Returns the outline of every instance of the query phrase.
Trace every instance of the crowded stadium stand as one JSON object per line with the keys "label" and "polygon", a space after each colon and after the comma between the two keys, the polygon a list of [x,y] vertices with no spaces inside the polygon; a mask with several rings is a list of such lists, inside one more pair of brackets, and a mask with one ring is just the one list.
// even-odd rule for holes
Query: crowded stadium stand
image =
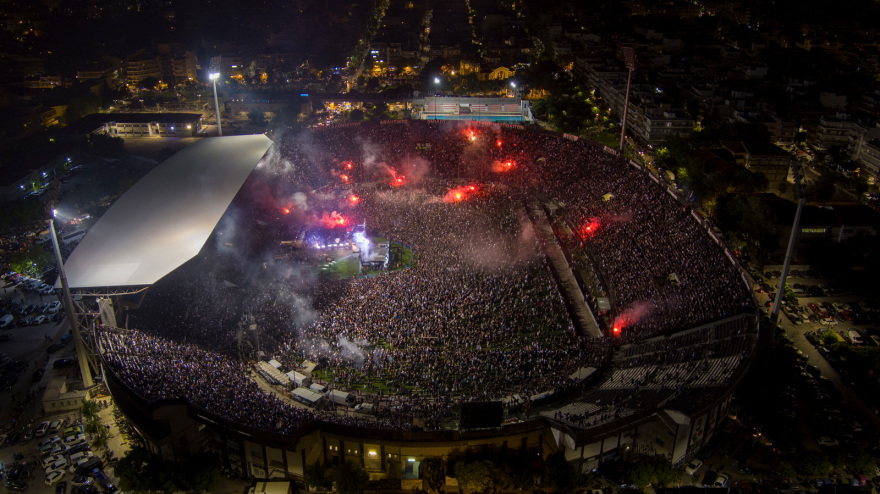
{"label": "crowded stadium stand", "polygon": [[[151,447],[169,457],[180,457],[204,447],[222,452],[225,467],[247,477],[302,479],[306,464],[358,460],[374,478],[400,483],[420,477],[419,462],[428,457],[450,458],[476,448],[546,454],[561,450],[583,470],[633,451],[661,456],[674,465],[687,460],[711,437],[729,407],[731,393],[753,358],[759,323],[748,285],[730,251],[709,232],[710,225],[649,172],[593,142],[509,124],[392,121],[332,126],[277,137],[271,149],[263,136],[212,139],[177,154],[122,197],[86,237],[66,265],[74,287],[151,285],[119,328],[103,317],[91,330],[109,391]],[[358,265],[366,241],[382,246],[382,263]],[[142,242],[112,238],[116,227]],[[163,247],[177,252],[158,260]],[[225,178],[205,176],[219,168]]]}

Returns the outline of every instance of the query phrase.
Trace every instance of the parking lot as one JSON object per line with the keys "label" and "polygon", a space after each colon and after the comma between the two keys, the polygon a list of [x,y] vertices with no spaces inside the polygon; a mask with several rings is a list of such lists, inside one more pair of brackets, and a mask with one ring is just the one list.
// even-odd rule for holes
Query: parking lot
{"label": "parking lot", "polygon": [[[112,468],[106,468],[89,476],[76,473],[85,474],[85,468],[97,466],[97,459],[88,464],[89,459],[100,456],[101,466],[128,450],[127,434],[122,434],[117,419],[125,429],[125,421],[115,415],[110,397],[102,397],[99,401],[103,404],[98,415],[111,434],[107,447],[96,454],[90,446],[90,437],[81,428],[83,421],[78,411],[45,416],[41,400],[50,378],[65,376],[69,385],[75,386],[79,380],[67,324],[56,295],[45,293],[39,282],[20,276],[7,276],[0,285],[1,302],[4,314],[11,315],[1,332],[0,351],[2,355],[3,387],[0,391],[0,416],[6,425],[0,432],[0,462],[7,491],[18,491],[26,485],[28,492],[55,492],[59,485],[67,492],[89,493],[113,491]],[[103,477],[104,489],[98,490]]]}

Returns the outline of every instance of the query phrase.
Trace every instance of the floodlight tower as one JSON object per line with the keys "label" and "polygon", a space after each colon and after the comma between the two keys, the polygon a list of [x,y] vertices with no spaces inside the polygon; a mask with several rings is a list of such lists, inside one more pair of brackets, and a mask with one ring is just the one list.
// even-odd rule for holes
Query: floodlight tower
{"label": "floodlight tower", "polygon": [[434,120],[437,120],[437,92],[439,89],[441,82],[440,78],[435,76],[434,81],[435,86],[434,105]]}
{"label": "floodlight tower", "polygon": [[798,204],[787,248],[782,271],[780,277],[776,295],[771,308],[770,319],[774,324],[778,324],[778,315],[782,300],[795,244],[797,239],[797,235],[799,228],[799,224],[805,199],[805,193],[799,163],[794,159],[791,166],[794,178],[796,191],[798,198]]}
{"label": "floodlight tower", "polygon": [[628,72],[628,76],[625,100],[623,112],[622,125],[619,148],[620,152],[622,156],[624,143],[626,126],[632,74],[635,68],[635,54],[633,48],[629,47],[623,47],[624,52],[625,62]]}
{"label": "floodlight tower", "polygon": [[76,314],[61,256],[60,249],[54,224],[54,217],[58,214],[54,208],[49,223],[57,267],[62,288],[64,310],[69,323],[75,346],[76,355],[81,376],[84,388],[88,389],[94,385],[88,363],[88,358],[83,340],[81,335],[79,323]]}
{"label": "floodlight tower", "polygon": [[222,131],[217,92],[216,82],[220,75],[219,72],[214,72],[209,74],[209,78],[213,81],[213,93],[215,105],[215,111],[217,123],[218,131],[218,136],[222,136]]}

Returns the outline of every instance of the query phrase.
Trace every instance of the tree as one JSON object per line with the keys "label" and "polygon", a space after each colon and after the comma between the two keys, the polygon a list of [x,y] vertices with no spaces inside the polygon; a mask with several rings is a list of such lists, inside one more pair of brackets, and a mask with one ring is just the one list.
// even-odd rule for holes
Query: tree
{"label": "tree", "polygon": [[125,150],[124,139],[120,137],[115,137],[105,133],[89,134],[86,140],[86,147],[89,153],[107,158],[118,159],[125,156]]}
{"label": "tree", "polygon": [[258,109],[254,108],[248,114],[248,120],[250,124],[256,126],[261,127],[266,125],[266,121],[263,112],[259,111]]}
{"label": "tree", "polygon": [[814,451],[810,451],[803,454],[801,458],[801,466],[803,471],[810,476],[819,477],[824,477],[831,473],[832,466],[827,456],[820,452]]}
{"label": "tree", "polygon": [[91,444],[92,448],[97,450],[102,449],[106,449],[109,442],[109,439],[113,437],[110,433],[107,427],[99,423],[100,427],[97,432],[93,434],[91,440]]}
{"label": "tree", "polygon": [[776,468],[777,473],[786,481],[796,480],[797,476],[797,473],[793,466],[788,462],[781,462]]}
{"label": "tree", "polygon": [[306,466],[305,465],[303,474],[304,480],[307,487],[313,487],[317,489],[322,489],[326,488],[325,469],[320,463],[317,462]]}
{"label": "tree", "polygon": [[341,463],[334,468],[334,474],[336,485],[336,492],[340,494],[356,494],[361,493],[366,486],[369,480],[369,476],[363,467],[353,462],[346,461]]}
{"label": "tree", "polygon": [[146,77],[140,82],[140,87],[148,89],[152,89],[159,84],[159,79],[155,77]]}
{"label": "tree", "polygon": [[182,489],[176,480],[181,475],[176,463],[165,461],[141,447],[133,447],[126,455],[119,459],[114,469],[115,476],[119,478],[119,486],[121,490],[130,491],[149,491],[172,492]]}
{"label": "tree", "polygon": [[350,122],[362,122],[364,119],[364,111],[359,109],[354,109],[349,112],[348,118]]}
{"label": "tree", "polygon": [[4,204],[0,210],[0,231],[8,231],[9,229],[25,227],[42,218],[44,218],[43,213],[43,207],[38,199],[31,197]]}
{"label": "tree", "polygon": [[64,114],[64,121],[69,125],[87,115],[98,112],[100,108],[100,98],[96,95],[90,92],[85,93],[72,97],[69,102]]}
{"label": "tree", "polygon": [[858,454],[848,462],[850,467],[855,474],[872,475],[877,471],[877,463],[875,459],[869,455],[864,453]]}
{"label": "tree", "polygon": [[25,249],[10,252],[6,258],[10,268],[17,272],[36,276],[41,274],[51,267],[54,261],[54,257],[42,245],[36,244],[29,244]]}
{"label": "tree", "polygon": [[512,483],[512,473],[506,464],[500,464],[487,460],[468,461],[462,460],[457,462],[454,469],[455,477],[458,481],[460,486],[464,487],[472,492],[479,493],[491,494],[499,492],[509,487]]}
{"label": "tree", "polygon": [[182,462],[181,469],[181,484],[185,485],[190,491],[195,491],[200,492],[209,491],[217,479],[221,471],[221,463],[220,459],[216,454],[204,452],[193,455],[187,458]]}
{"label": "tree", "polygon": [[832,198],[836,190],[837,176],[831,170],[823,170],[818,178],[809,184],[806,188],[806,194],[809,200],[817,202],[827,202]]}
{"label": "tree", "polygon": [[560,451],[548,456],[544,466],[542,481],[544,485],[556,491],[569,491],[574,485],[576,469],[566,460],[564,451]]}
{"label": "tree", "polygon": [[97,417],[100,408],[96,402],[92,400],[83,399],[80,408],[80,412],[83,418],[89,421]]}
{"label": "tree", "polygon": [[443,460],[440,458],[427,458],[422,462],[423,470],[423,479],[429,491],[433,493],[442,493],[445,485],[445,472],[443,466]]}

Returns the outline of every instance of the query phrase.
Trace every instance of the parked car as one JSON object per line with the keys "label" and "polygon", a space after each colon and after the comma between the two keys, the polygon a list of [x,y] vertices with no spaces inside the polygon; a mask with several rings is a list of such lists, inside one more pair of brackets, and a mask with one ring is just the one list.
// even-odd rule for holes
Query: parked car
{"label": "parked car", "polygon": [[53,463],[48,465],[45,469],[46,475],[48,475],[53,472],[58,471],[63,471],[68,464],[69,463],[67,459],[62,457]]}
{"label": "parked car", "polygon": [[54,446],[58,441],[59,443],[58,436],[53,436],[43,440],[38,443],[38,448],[41,448],[49,445],[53,445]]}
{"label": "parked car", "polygon": [[66,437],[63,441],[64,444],[70,445],[78,443],[85,440],[85,435],[80,433],[81,434],[73,434]]}
{"label": "parked car", "polygon": [[50,486],[54,485],[62,479],[65,472],[56,470],[51,472],[47,475],[45,480],[45,484]]}
{"label": "parked car", "polygon": [[42,468],[46,468],[59,460],[63,458],[63,456],[56,454],[57,455],[52,455],[48,456],[42,460]]}
{"label": "parked car", "polygon": [[818,438],[817,443],[821,446],[831,447],[835,447],[839,445],[839,441],[837,439],[826,436],[822,436]]}
{"label": "parked car", "polygon": [[68,420],[66,419],[67,418],[59,420],[53,421],[50,423],[49,430],[52,432],[57,432],[67,424]]}
{"label": "parked car", "polygon": [[685,470],[688,475],[694,475],[698,469],[702,466],[703,463],[701,459],[694,458],[688,465]]}
{"label": "parked car", "polygon": [[34,431],[34,437],[41,437],[45,436],[48,430],[49,424],[49,422],[42,422]]}
{"label": "parked car", "polygon": [[72,358],[64,358],[58,359],[53,363],[53,368],[58,369],[66,368],[71,367],[76,363],[76,360]]}

